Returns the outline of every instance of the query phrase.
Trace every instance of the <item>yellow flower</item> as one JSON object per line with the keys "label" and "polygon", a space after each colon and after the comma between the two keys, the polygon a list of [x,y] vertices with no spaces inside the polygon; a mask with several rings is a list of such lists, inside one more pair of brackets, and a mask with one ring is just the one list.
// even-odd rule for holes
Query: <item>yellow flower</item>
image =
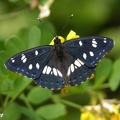
{"label": "yellow flower", "polygon": [[66,39],[66,40],[70,40],[75,38],[79,38],[81,36],[77,35],[76,34],[72,29],[67,36]]}
{"label": "yellow flower", "polygon": [[120,120],[120,106],[119,108],[120,104],[120,101],[116,100],[112,99],[114,100],[103,100],[102,99],[101,104],[96,105],[92,106],[93,105],[85,106],[81,111],[81,115],[80,120]]}
{"label": "yellow flower", "polygon": [[120,114],[116,115],[117,114],[113,114],[113,116],[112,114],[110,120],[120,120]]}
{"label": "yellow flower", "polygon": [[81,120],[94,120],[95,119],[92,113],[88,111],[86,111],[82,113],[80,119]]}
{"label": "yellow flower", "polygon": [[114,104],[111,105],[113,109],[113,111],[115,114],[119,114],[119,112],[118,107]]}
{"label": "yellow flower", "polygon": [[[67,36],[66,39],[66,41],[76,38],[79,38],[79,35],[76,35],[76,34],[72,29]],[[61,41],[61,43],[65,42],[65,40],[62,36],[58,36],[58,37]],[[53,39],[49,45],[54,45],[54,39],[56,38],[53,38]]]}

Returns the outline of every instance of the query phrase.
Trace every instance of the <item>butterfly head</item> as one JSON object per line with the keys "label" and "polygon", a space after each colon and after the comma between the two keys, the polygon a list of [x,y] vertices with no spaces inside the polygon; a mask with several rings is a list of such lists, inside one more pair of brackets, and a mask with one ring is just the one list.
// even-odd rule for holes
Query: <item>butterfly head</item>
{"label": "butterfly head", "polygon": [[60,45],[61,44],[61,40],[57,35],[54,40],[54,45]]}

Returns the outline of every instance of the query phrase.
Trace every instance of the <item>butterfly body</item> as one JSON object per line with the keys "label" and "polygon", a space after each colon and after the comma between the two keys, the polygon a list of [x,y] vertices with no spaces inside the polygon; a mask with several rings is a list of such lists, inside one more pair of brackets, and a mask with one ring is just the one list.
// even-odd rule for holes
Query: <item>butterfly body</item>
{"label": "butterfly body", "polygon": [[94,36],[96,37],[75,38],[77,39],[70,40],[63,43],[60,41],[62,40],[57,37],[54,40],[54,44],[53,46],[49,45],[45,46],[41,46],[24,51],[20,53],[19,53],[8,60],[5,64],[5,65],[9,70],[20,73],[23,75],[27,76],[28,78],[32,78],[35,82],[37,84],[45,88],[56,90],[63,88],[66,84],[71,86],[75,86],[80,84],[88,78],[94,73],[97,63],[111,50],[114,45],[114,43],[112,39],[104,37],[98,37]]}
{"label": "butterfly body", "polygon": [[62,61],[63,55],[63,47],[61,41],[57,36],[54,41],[54,46],[55,48],[54,52],[55,50],[56,54],[61,61]]}

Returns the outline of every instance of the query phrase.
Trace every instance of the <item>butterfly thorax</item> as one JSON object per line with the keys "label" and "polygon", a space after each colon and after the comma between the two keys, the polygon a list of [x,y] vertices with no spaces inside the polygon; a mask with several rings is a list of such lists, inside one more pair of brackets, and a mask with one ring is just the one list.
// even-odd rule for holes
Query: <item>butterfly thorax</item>
{"label": "butterfly thorax", "polygon": [[57,56],[61,58],[63,55],[63,48],[61,42],[61,41],[57,36],[54,41],[55,51],[57,55]]}

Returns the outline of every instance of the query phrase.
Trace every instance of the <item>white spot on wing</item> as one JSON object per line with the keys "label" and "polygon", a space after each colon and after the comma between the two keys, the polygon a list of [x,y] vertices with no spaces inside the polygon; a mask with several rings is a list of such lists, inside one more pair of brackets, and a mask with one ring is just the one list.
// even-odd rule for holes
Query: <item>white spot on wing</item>
{"label": "white spot on wing", "polygon": [[24,58],[23,61],[24,64],[27,60],[27,58]]}
{"label": "white spot on wing", "polygon": [[29,67],[30,71],[33,67],[32,64],[30,64]]}
{"label": "white spot on wing", "polygon": [[12,63],[16,62],[14,61],[16,60],[12,59]]}
{"label": "white spot on wing", "polygon": [[56,68],[53,68],[53,72],[55,76],[57,76],[57,72]]}
{"label": "white spot on wing", "polygon": [[79,60],[75,60],[74,64],[76,65],[75,68],[76,66],[80,67],[82,65],[77,61]]}
{"label": "white spot on wing", "polygon": [[38,51],[36,49],[35,51],[35,55],[38,55]]}
{"label": "white spot on wing", "polygon": [[95,39],[93,39],[92,41],[92,45],[95,49],[97,47],[97,43]]}
{"label": "white spot on wing", "polygon": [[79,40],[79,45],[82,46],[82,42],[80,41]]}
{"label": "white spot on wing", "polygon": [[78,59],[74,61],[74,64],[71,64],[68,68],[67,72],[67,76],[69,76],[71,73],[72,72],[76,71],[74,70],[78,68],[76,67],[80,67],[80,66],[85,64],[79,59]]}
{"label": "white spot on wing", "polygon": [[75,66],[75,69],[77,69],[77,66]]}
{"label": "white spot on wing", "polygon": [[39,63],[36,63],[36,68],[39,69],[40,67]]}
{"label": "white spot on wing", "polygon": [[26,56],[24,54],[20,55],[22,56],[21,59],[22,60],[24,60]]}
{"label": "white spot on wing", "polygon": [[83,58],[86,59],[87,57],[86,53],[83,53]]}
{"label": "white spot on wing", "polygon": [[74,68],[75,69],[73,64],[71,64],[71,71],[74,72]]}
{"label": "white spot on wing", "polygon": [[84,64],[80,59],[77,59],[78,63],[79,61],[81,65],[85,65]]}
{"label": "white spot on wing", "polygon": [[91,51],[89,52],[90,56],[94,56],[94,53]]}
{"label": "white spot on wing", "polygon": [[69,76],[71,71],[70,72],[70,67],[69,67],[67,72],[67,76]]}
{"label": "white spot on wing", "polygon": [[44,75],[46,72],[47,66],[45,66],[42,72]]}
{"label": "white spot on wing", "polygon": [[62,77],[63,76],[61,72],[57,69],[57,72],[60,77]]}
{"label": "white spot on wing", "polygon": [[13,64],[15,61],[12,57],[11,60]]}
{"label": "white spot on wing", "polygon": [[47,69],[46,74],[49,74],[51,70],[51,67],[48,66]]}
{"label": "white spot on wing", "polygon": [[92,44],[92,45],[95,49],[97,46],[97,44]]}
{"label": "white spot on wing", "polygon": [[107,42],[106,39],[105,37],[103,42],[106,43]]}
{"label": "white spot on wing", "polygon": [[93,44],[97,44],[96,40],[94,38],[92,41]]}

